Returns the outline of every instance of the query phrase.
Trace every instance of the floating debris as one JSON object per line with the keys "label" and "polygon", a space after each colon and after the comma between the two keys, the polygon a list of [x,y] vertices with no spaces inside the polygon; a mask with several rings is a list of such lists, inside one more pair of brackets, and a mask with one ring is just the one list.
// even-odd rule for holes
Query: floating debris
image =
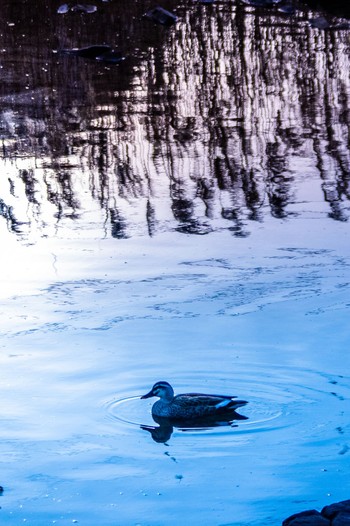
{"label": "floating debris", "polygon": [[347,0],[303,0],[303,3],[307,4],[312,10],[318,9],[322,9],[322,12],[328,13],[332,16],[339,18],[350,18],[350,2]]}
{"label": "floating debris", "polygon": [[64,49],[60,50],[60,53],[72,55],[80,57],[85,58],[96,60],[101,62],[114,63],[114,64],[122,62],[125,58],[121,52],[114,50],[111,46],[107,45],[94,45],[86,47],[80,48]]}
{"label": "floating debris", "polygon": [[100,55],[96,56],[96,60],[99,61],[103,62],[116,64],[121,62],[125,60],[125,56],[122,55],[122,53],[114,50],[110,50]]}
{"label": "floating debris", "polygon": [[313,28],[324,30],[349,30],[350,28],[350,23],[347,22],[332,24],[324,17],[323,16],[319,16],[319,17],[311,19],[310,22],[310,26]]}
{"label": "floating debris", "polygon": [[349,452],[350,448],[347,444],[345,444],[342,449],[337,453],[340,455],[344,455]]}
{"label": "floating debris", "polygon": [[316,18],[310,20],[310,26],[314,28],[321,29],[328,29],[330,26],[330,24],[326,18],[322,16],[320,16]]}
{"label": "floating debris", "polygon": [[74,12],[93,13],[97,11],[97,7],[96,5],[84,4],[77,4],[70,7],[69,4],[62,4],[57,10],[58,15],[59,14],[65,14],[69,12],[70,11]]}
{"label": "floating debris", "polygon": [[69,10],[70,9],[68,4],[64,4],[62,5],[57,9],[57,13],[60,14],[66,14]]}
{"label": "floating debris", "polygon": [[76,12],[93,13],[97,11],[97,6],[93,5],[85,4],[78,4],[71,7],[71,11]]}
{"label": "floating debris", "polygon": [[291,15],[295,14],[296,10],[293,5],[289,4],[287,4],[279,6],[278,10],[279,12],[284,14]]}
{"label": "floating debris", "polygon": [[63,49],[62,48],[61,53],[67,54],[74,55],[86,58],[91,58],[96,59],[96,57],[101,55],[104,53],[109,52],[112,50],[111,46],[107,45],[94,45],[90,46],[81,48]]}
{"label": "floating debris", "polygon": [[271,7],[275,5],[279,4],[284,0],[242,0],[244,3],[254,7]]}
{"label": "floating debris", "polygon": [[180,143],[184,143],[192,141],[197,138],[198,134],[194,131],[191,131],[191,130],[187,128],[182,128],[184,129],[178,129],[174,135],[174,139]]}
{"label": "floating debris", "polygon": [[145,17],[157,23],[166,26],[170,26],[177,22],[178,17],[172,13],[166,10],[161,7],[156,7],[144,13],[144,17]]}

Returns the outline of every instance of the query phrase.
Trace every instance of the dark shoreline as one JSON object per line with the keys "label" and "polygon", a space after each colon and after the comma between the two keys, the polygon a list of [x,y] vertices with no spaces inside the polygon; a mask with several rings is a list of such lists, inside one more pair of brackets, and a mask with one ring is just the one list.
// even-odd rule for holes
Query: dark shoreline
{"label": "dark shoreline", "polygon": [[282,526],[350,526],[350,500],[340,501],[340,502],[325,506],[319,513],[316,509],[304,511],[293,515],[283,521]]}

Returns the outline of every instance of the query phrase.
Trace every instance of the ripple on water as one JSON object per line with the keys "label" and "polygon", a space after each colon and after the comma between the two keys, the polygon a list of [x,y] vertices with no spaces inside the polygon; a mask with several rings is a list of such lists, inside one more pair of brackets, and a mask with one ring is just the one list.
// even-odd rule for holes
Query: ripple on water
{"label": "ripple on water", "polygon": [[[105,405],[107,416],[118,425],[128,429],[131,434],[136,427],[149,431],[155,441],[161,442],[169,439],[173,431],[177,437],[192,435],[218,436],[223,435],[238,435],[242,438],[267,432],[272,432],[289,428],[295,432],[303,441],[314,440],[317,435],[324,432],[325,422],[328,429],[338,429],[340,416],[345,408],[342,404],[349,401],[349,379],[341,376],[334,376],[314,371],[293,367],[249,366],[249,371],[242,367],[235,371],[235,393],[241,398],[248,400],[248,405],[239,409],[239,414],[244,415],[246,419],[238,419],[229,424],[223,425],[203,426],[196,428],[174,426],[172,430],[164,430],[164,437],[151,414],[151,407],[155,400],[140,400],[140,395],[149,390],[150,386],[146,382],[137,389],[141,391],[139,396],[127,396],[107,401]],[[194,375],[178,375],[178,379],[172,375],[171,381],[177,392],[196,391],[227,394],[231,394],[232,378],[219,372],[201,371]],[[129,386],[130,391],[137,391]]]}

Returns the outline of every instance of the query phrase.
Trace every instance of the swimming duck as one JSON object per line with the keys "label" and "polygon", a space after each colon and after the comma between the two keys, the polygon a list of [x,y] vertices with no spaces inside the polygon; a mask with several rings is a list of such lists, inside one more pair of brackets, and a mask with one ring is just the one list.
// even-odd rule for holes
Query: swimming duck
{"label": "swimming duck", "polygon": [[158,381],[149,392],[140,398],[145,399],[152,397],[157,397],[161,398],[152,405],[152,413],[153,417],[162,417],[178,419],[197,419],[203,417],[208,417],[218,415],[225,415],[234,413],[236,409],[247,404],[245,400],[239,400],[232,396],[194,393],[180,394],[174,397],[174,391],[171,385],[165,381]]}

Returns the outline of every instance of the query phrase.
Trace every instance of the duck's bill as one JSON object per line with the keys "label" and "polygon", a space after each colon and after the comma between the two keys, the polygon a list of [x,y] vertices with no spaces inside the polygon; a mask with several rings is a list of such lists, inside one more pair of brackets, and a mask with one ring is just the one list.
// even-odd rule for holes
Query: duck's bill
{"label": "duck's bill", "polygon": [[154,396],[153,393],[152,389],[151,391],[144,395],[139,398],[144,399],[146,399],[151,397]]}

